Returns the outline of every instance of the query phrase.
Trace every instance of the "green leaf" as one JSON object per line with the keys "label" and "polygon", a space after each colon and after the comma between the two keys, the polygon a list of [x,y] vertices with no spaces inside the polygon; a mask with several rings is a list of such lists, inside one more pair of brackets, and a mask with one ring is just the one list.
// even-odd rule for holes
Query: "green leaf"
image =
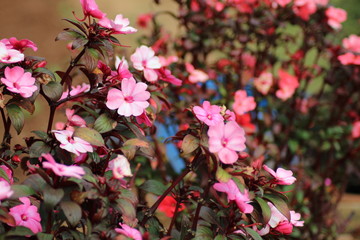
{"label": "green leaf", "polygon": [[45,240],[53,240],[54,238],[53,234],[42,233],[38,233],[37,236],[38,239]]}
{"label": "green leaf", "polygon": [[141,189],[148,192],[152,193],[156,195],[162,195],[166,190],[167,189],[165,185],[160,182],[156,180],[148,180],[139,187]]}
{"label": "green leaf", "polygon": [[265,194],[264,197],[272,203],[273,203],[276,208],[289,220],[290,220],[290,212],[287,203],[280,197],[275,195]]}
{"label": "green leaf", "polygon": [[35,234],[28,228],[21,226],[16,226],[18,227],[14,227],[10,229],[11,230],[7,232],[6,236],[31,236]]}
{"label": "green leaf", "polygon": [[53,81],[57,80],[56,79],[56,78],[53,72],[46,68],[37,68],[33,71],[36,72],[37,72],[48,75],[51,79]]}
{"label": "green leaf", "polygon": [[181,147],[183,154],[186,154],[184,155],[191,153],[196,150],[199,146],[199,139],[194,136],[190,134],[189,134],[185,136],[182,142],[182,146]]}
{"label": "green leaf", "polygon": [[74,137],[78,137],[91,144],[95,146],[102,146],[104,145],[104,141],[100,133],[97,131],[93,129],[85,127],[81,127],[81,128],[76,129],[73,135]]}
{"label": "green leaf", "polygon": [[210,228],[203,226],[199,225],[201,226],[198,226],[196,231],[195,238],[193,239],[206,240],[211,240],[215,239],[213,237],[213,233]]}
{"label": "green leaf", "polygon": [[245,227],[245,231],[251,236],[253,240],[263,240],[263,239],[257,232],[250,228]]}
{"label": "green leaf", "polygon": [[117,123],[117,122],[109,117],[108,114],[104,113],[105,114],[101,114],[96,120],[94,124],[94,129],[98,131],[100,133],[104,133],[112,130],[116,127]]}
{"label": "green leaf", "polygon": [[70,201],[64,201],[60,203],[60,206],[64,213],[70,224],[74,227],[78,224],[82,216],[81,208],[77,203]]}
{"label": "green leaf", "polygon": [[200,211],[200,217],[207,222],[213,224],[219,225],[219,223],[218,219],[216,215],[211,208],[204,206],[203,205]]}
{"label": "green leaf", "polygon": [[45,204],[48,208],[52,208],[58,204],[62,199],[64,195],[64,190],[60,188],[59,189],[55,189],[49,186],[47,186],[43,191],[44,202]]}
{"label": "green leaf", "polygon": [[49,153],[51,151],[51,147],[46,144],[45,142],[41,141],[35,141],[31,146],[29,150],[29,154],[31,158],[36,158],[40,157],[43,153]]}
{"label": "green leaf", "polygon": [[228,182],[232,177],[231,175],[222,168],[220,167],[218,167],[216,173],[216,179],[220,182]]}
{"label": "green leaf", "polygon": [[227,238],[223,235],[217,235],[214,240],[227,240]]}
{"label": "green leaf", "polygon": [[0,177],[4,179],[9,183],[10,183],[10,180],[8,175],[4,169],[2,168],[0,168]]}
{"label": "green leaf", "polygon": [[30,187],[26,185],[12,185],[11,188],[14,192],[11,196],[10,199],[17,199],[21,197],[24,197],[36,194],[36,192]]}
{"label": "green leaf", "polygon": [[34,190],[37,192],[41,192],[44,189],[47,184],[43,178],[38,174],[32,174],[26,178],[23,183],[25,185],[29,186]]}
{"label": "green leaf", "polygon": [[24,115],[20,107],[14,104],[10,104],[6,106],[7,112],[13,126],[16,130],[19,135],[22,130],[24,125]]}
{"label": "green leaf", "polygon": [[134,139],[130,139],[126,141],[123,145],[124,146],[133,146],[142,147],[149,148],[149,144],[148,142],[137,138],[132,138]]}
{"label": "green leaf", "polygon": [[136,218],[136,210],[132,203],[129,200],[125,199],[118,199],[117,202],[117,206],[122,214],[122,217],[123,219],[126,224],[130,224],[133,223]]}
{"label": "green leaf", "polygon": [[264,218],[264,222],[266,225],[269,221],[271,217],[271,210],[266,201],[265,202],[262,198],[256,197],[255,199],[259,204],[261,208],[262,212],[263,220]]}
{"label": "green leaf", "polygon": [[40,138],[43,140],[47,140],[49,136],[48,135],[46,132],[42,131],[34,130],[36,131],[30,131],[35,134]]}
{"label": "green leaf", "polygon": [[61,97],[63,93],[63,89],[62,85],[59,82],[51,81],[47,84],[46,85],[42,85],[42,89],[45,95],[53,101],[58,101]]}

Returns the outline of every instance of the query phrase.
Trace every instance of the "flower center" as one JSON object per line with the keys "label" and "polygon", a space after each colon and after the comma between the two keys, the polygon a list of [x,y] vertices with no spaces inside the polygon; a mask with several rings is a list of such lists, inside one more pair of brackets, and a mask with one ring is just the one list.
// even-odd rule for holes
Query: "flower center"
{"label": "flower center", "polygon": [[225,147],[226,147],[226,146],[228,143],[228,139],[224,138],[222,140],[222,146]]}
{"label": "flower center", "polygon": [[208,114],[207,117],[209,120],[212,120],[212,115]]}
{"label": "flower center", "polygon": [[21,218],[23,221],[27,221],[28,219],[27,215],[23,214],[22,213]]}
{"label": "flower center", "polygon": [[127,96],[126,95],[125,100],[127,103],[131,103],[135,101],[134,100],[132,96]]}
{"label": "flower center", "polygon": [[19,89],[20,87],[20,85],[19,84],[15,82],[14,84],[13,84],[16,89]]}

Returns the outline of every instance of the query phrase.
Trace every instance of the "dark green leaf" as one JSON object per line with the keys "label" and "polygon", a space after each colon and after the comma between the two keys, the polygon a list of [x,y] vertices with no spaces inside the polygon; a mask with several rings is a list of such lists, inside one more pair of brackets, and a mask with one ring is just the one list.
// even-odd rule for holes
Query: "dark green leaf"
{"label": "dark green leaf", "polygon": [[204,240],[212,240],[214,239],[213,234],[213,233],[210,228],[203,226],[201,226],[201,225],[197,227],[197,230],[195,235],[195,239]]}
{"label": "dark green leaf", "polygon": [[187,154],[191,153],[196,150],[199,146],[199,139],[194,136],[190,134],[189,134],[185,136],[182,142],[182,144],[181,148],[183,152],[183,154]]}
{"label": "dark green leaf", "polygon": [[26,178],[23,183],[25,185],[29,186],[34,190],[37,192],[41,192],[44,189],[47,184],[43,178],[38,174],[32,174]]}
{"label": "dark green leaf", "polygon": [[42,233],[38,233],[37,236],[39,240],[53,240],[54,238],[53,234]]}
{"label": "dark green leaf", "polygon": [[96,120],[94,124],[94,129],[98,131],[100,133],[104,133],[112,130],[116,127],[117,123],[115,120],[111,119],[108,115],[104,113],[105,114],[101,114]]}
{"label": "dark green leaf", "polygon": [[253,240],[263,240],[263,239],[257,232],[250,228],[245,227],[245,231],[251,236]]}
{"label": "dark green leaf", "polygon": [[51,149],[51,147],[47,145],[47,144],[42,141],[35,141],[31,146],[29,150],[29,154],[31,158],[36,158],[40,157],[43,153],[49,153]]}
{"label": "dark green leaf", "polygon": [[11,188],[14,192],[11,196],[10,198],[13,199],[17,199],[21,197],[25,197],[27,196],[34,195],[36,192],[30,187],[26,185],[12,185]]}
{"label": "dark green leaf", "polygon": [[262,198],[256,197],[255,199],[259,204],[261,208],[262,212],[263,220],[264,218],[264,222],[266,225],[269,221],[271,217],[271,210],[266,201],[265,202]]}
{"label": "dark green leaf", "polygon": [[14,227],[10,229],[11,230],[7,232],[6,236],[31,236],[35,234],[28,228],[21,226],[16,226],[18,227]]}
{"label": "dark green leaf", "polygon": [[122,214],[122,217],[125,223],[130,225],[135,221],[136,217],[136,210],[132,203],[129,200],[125,199],[118,199],[117,202],[117,206]]}
{"label": "dark green leaf", "polygon": [[43,140],[49,139],[47,138],[49,137],[47,133],[43,131],[39,131],[35,130],[37,131],[33,131],[31,132],[37,135],[37,136]]}
{"label": "dark green leaf", "polygon": [[104,145],[104,141],[100,133],[97,131],[93,129],[85,127],[81,127],[81,128],[76,129],[73,135],[74,137],[78,137],[91,144],[95,146],[102,146]]}
{"label": "dark green leaf", "polygon": [[60,207],[61,207],[65,215],[69,222],[72,226],[76,226],[79,222],[82,216],[81,208],[77,203],[70,201],[65,201],[60,203]]}
{"label": "dark green leaf", "polygon": [[58,204],[62,199],[64,195],[64,190],[60,188],[59,189],[55,189],[49,186],[47,186],[43,191],[44,202],[47,207],[52,208]]}
{"label": "dark green leaf", "polygon": [[141,189],[148,192],[152,193],[156,195],[160,195],[164,193],[165,192],[167,188],[161,182],[154,180],[148,180],[139,187]]}
{"label": "dark green leaf", "polygon": [[22,130],[24,125],[24,115],[20,107],[14,104],[10,104],[6,106],[7,112],[13,126],[16,130],[19,135]]}
{"label": "dark green leaf", "polygon": [[272,203],[273,203],[276,208],[288,219],[290,220],[290,212],[287,204],[281,197],[271,194],[266,194],[265,193],[264,198],[268,200]]}
{"label": "dark green leaf", "polygon": [[54,101],[56,101],[60,99],[63,93],[63,88],[61,84],[58,82],[52,81],[45,85],[42,85],[42,89],[45,95],[49,98]]}

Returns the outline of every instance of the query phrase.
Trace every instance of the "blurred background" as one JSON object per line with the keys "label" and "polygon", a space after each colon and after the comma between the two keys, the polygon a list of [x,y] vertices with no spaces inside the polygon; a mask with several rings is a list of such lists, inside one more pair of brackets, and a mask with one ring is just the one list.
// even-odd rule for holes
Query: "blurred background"
{"label": "blurred background", "polygon": [[[54,41],[58,33],[64,28],[69,27],[67,23],[60,19],[67,18],[73,18],[72,10],[80,18],[83,16],[79,0],[2,0],[0,19],[1,24],[0,39],[14,37],[18,39],[29,39],[36,43],[39,49],[35,55],[46,58],[48,66],[51,70],[65,70],[70,60],[71,52],[67,50],[65,42],[56,42]],[[106,13],[108,17],[113,19],[117,14],[121,14],[130,19],[131,26],[136,27],[136,19],[140,14],[165,10],[174,11],[176,6],[173,1],[167,0],[162,0],[160,5],[156,5],[152,0],[97,0],[97,4],[102,11]],[[348,12],[348,19],[343,25],[343,30],[339,35],[338,40],[351,34],[360,34],[359,22],[360,20],[360,0],[331,0],[331,4],[344,9]],[[46,124],[44,124],[48,117],[48,110],[44,101],[37,101],[36,110],[32,116],[27,115],[31,120],[26,122],[22,135],[15,137],[14,142],[18,141],[23,142],[23,136],[28,135],[33,130],[37,129],[46,131]],[[352,193],[347,193],[343,199],[340,208],[341,215],[346,218],[353,213],[353,217],[349,225],[349,229],[360,226],[360,195]],[[124,53],[128,55],[132,52],[137,44],[136,39],[144,33],[140,28],[139,32],[128,36],[124,35],[119,36],[118,38],[122,44],[130,46]],[[176,32],[178,29],[174,20],[165,16],[163,20],[169,31]],[[340,238],[343,240],[355,238],[345,235]],[[61,120],[63,114],[58,114],[57,118],[54,122]],[[360,192],[360,189],[352,189],[351,192]],[[28,55],[34,54],[29,50],[26,51]],[[0,132],[1,136],[3,131],[1,123]],[[12,129],[13,136],[16,136],[14,129]]]}

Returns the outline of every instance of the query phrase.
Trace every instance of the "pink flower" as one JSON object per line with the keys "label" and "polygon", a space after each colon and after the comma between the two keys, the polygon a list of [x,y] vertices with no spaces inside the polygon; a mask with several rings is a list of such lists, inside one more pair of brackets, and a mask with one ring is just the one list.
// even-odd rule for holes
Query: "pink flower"
{"label": "pink flower", "polygon": [[304,221],[300,221],[301,217],[300,213],[296,213],[295,211],[290,211],[290,215],[291,223],[293,226],[301,227],[304,226]]}
{"label": "pink flower", "polygon": [[228,201],[235,200],[241,212],[246,213],[251,213],[253,210],[253,206],[247,203],[250,201],[248,189],[244,189],[244,192],[242,193],[237,186],[235,182],[231,179],[229,181],[224,183],[225,182],[215,183],[214,186],[213,186],[215,190],[226,193],[228,198]]}
{"label": "pink flower", "polygon": [[272,74],[267,72],[263,72],[259,77],[254,79],[254,85],[257,90],[264,95],[267,95],[273,83],[273,76]]}
{"label": "pink flower", "polygon": [[115,20],[111,20],[105,17],[99,20],[99,25],[105,28],[111,29],[112,33],[115,34],[129,34],[137,32],[137,29],[136,29],[127,25],[131,24],[130,23],[128,18],[124,18],[121,13],[115,17]]}
{"label": "pink flower", "polygon": [[[9,183],[12,184],[13,184],[13,173],[11,169],[5,165],[1,165],[0,168],[4,171],[7,176],[9,180]],[[1,177],[0,176],[0,181],[7,181],[7,180]]]}
{"label": "pink flower", "polygon": [[115,228],[115,230],[116,232],[121,234],[131,239],[136,240],[142,240],[142,236],[140,232],[140,231],[125,224],[119,223],[119,224],[121,228]]}
{"label": "pink flower", "polygon": [[246,139],[245,138],[245,132],[235,121],[231,121],[225,124],[221,122],[214,126],[210,126],[208,131],[209,141],[209,148],[210,152],[219,154],[220,161],[226,164],[232,164],[237,161],[238,157],[236,151],[242,151],[246,149],[245,143]]}
{"label": "pink flower", "polygon": [[132,115],[137,116],[141,115],[143,112],[150,104],[146,101],[150,98],[150,94],[147,90],[147,84],[141,82],[137,83],[133,77],[128,79],[123,79],[121,83],[121,90],[113,88],[108,92],[106,106],[111,110],[117,109],[118,114],[128,117]]}
{"label": "pink flower", "polygon": [[0,182],[0,200],[6,199],[10,197],[14,192],[11,189],[11,185],[6,181],[1,179]]}
{"label": "pink flower", "polygon": [[307,21],[309,20],[310,16],[311,15],[316,12],[317,8],[316,3],[314,0],[294,0],[293,7],[293,9],[294,13],[304,20]]}
{"label": "pink flower", "polygon": [[114,159],[112,160],[108,163],[108,166],[106,170],[112,170],[113,174],[113,177],[116,179],[123,179],[124,177],[128,177],[132,176],[130,165],[128,160],[125,156],[119,155]]}
{"label": "pink flower", "polygon": [[77,137],[73,137],[74,132],[71,128],[67,128],[67,130],[55,130],[53,131],[56,139],[61,143],[60,147],[68,151],[69,152],[76,154],[78,156],[82,153],[90,152],[94,152],[92,147],[89,143],[82,139]]}
{"label": "pink flower", "polygon": [[256,103],[254,99],[254,97],[248,97],[246,91],[244,90],[239,90],[235,92],[235,101],[233,105],[233,109],[236,114],[238,115],[242,115],[247,112],[254,110],[256,107]]}
{"label": "pink flower", "polygon": [[350,52],[348,52],[346,53],[338,56],[338,60],[344,65],[349,65],[353,64],[356,65],[360,65],[360,55],[356,55]]}
{"label": "pink flower", "polygon": [[2,42],[0,42],[0,63],[14,63],[19,62],[24,60],[24,54],[23,54],[17,50],[13,49],[8,49],[6,45]]}
{"label": "pink flower", "polygon": [[278,168],[276,171],[276,172],[270,168],[266,165],[263,165],[264,170],[266,171],[276,179],[275,182],[276,184],[283,185],[289,185],[293,184],[296,180],[295,176],[294,178],[293,176],[293,172],[290,170],[286,170],[282,168]]}
{"label": "pink flower", "polygon": [[76,126],[85,127],[86,125],[86,121],[81,117],[79,115],[75,115],[75,110],[70,109],[66,109],[66,114],[68,121],[68,125],[71,126]]}
{"label": "pink flower", "polygon": [[146,28],[151,20],[152,20],[153,16],[153,14],[151,13],[148,13],[140,15],[137,19],[137,25],[141,27],[142,28]]}
{"label": "pink flower", "polygon": [[65,99],[69,96],[75,96],[82,93],[86,92],[90,90],[90,85],[85,83],[80,84],[82,85],[78,85],[74,87],[72,87],[71,91],[67,90],[64,92],[59,100],[59,101]]}
{"label": "pink flower", "polygon": [[161,64],[162,67],[166,67],[178,61],[178,57],[176,56],[171,56],[167,57],[159,56],[159,60]]}
{"label": "pink flower", "polygon": [[352,138],[355,139],[360,137],[360,121],[357,121],[353,123],[352,130]]}
{"label": "pink flower", "polygon": [[18,40],[14,37],[10,37],[12,38],[6,39],[7,38],[0,40],[0,42],[4,43],[8,49],[13,49],[17,50],[21,52],[24,52],[25,48],[32,48],[34,52],[35,51],[38,49],[35,43],[30,40],[26,39]]}
{"label": "pink flower", "polygon": [[289,235],[291,234],[293,230],[293,226],[290,222],[286,221],[284,221],[280,222],[276,227],[275,230],[285,235]]}
{"label": "pink flower", "polygon": [[182,85],[182,81],[174,76],[172,74],[170,70],[164,67],[155,70],[157,74],[159,79],[173,84],[176,86],[180,86]]}
{"label": "pink flower", "polygon": [[348,37],[349,38],[344,38],[342,42],[345,49],[349,51],[355,52],[356,53],[360,53],[360,36],[358,36],[353,34]]}
{"label": "pink flower", "polygon": [[203,122],[207,125],[210,126],[214,126],[224,121],[224,119],[222,115],[220,113],[222,108],[216,105],[211,105],[209,101],[204,101],[202,107],[198,106],[193,107],[193,111],[198,119]]}
{"label": "pink flower", "polygon": [[235,113],[229,110],[226,110],[225,112],[224,119],[227,121],[236,121],[236,117]]}
{"label": "pink flower", "polygon": [[11,67],[6,67],[5,72],[4,71],[5,78],[1,78],[2,83],[6,85],[8,90],[15,93],[19,93],[22,97],[26,98],[31,97],[33,93],[37,90],[37,86],[34,85],[35,81],[35,78],[33,78],[30,72],[25,72],[23,68],[16,66],[17,67],[9,68]]}
{"label": "pink flower", "polygon": [[276,91],[276,96],[284,101],[291,97],[295,92],[296,88],[298,88],[299,84],[298,79],[294,76],[291,75],[285,71],[281,69],[279,71],[279,81],[278,86],[279,84],[280,89]]}
{"label": "pink flower", "polygon": [[209,76],[204,72],[200,70],[196,69],[195,69],[193,65],[189,63],[185,63],[186,70],[190,73],[188,80],[192,83],[202,82],[206,82],[209,78]]}
{"label": "pink flower", "polygon": [[342,25],[340,24],[345,21],[346,21],[347,17],[347,13],[345,10],[338,8],[337,8],[330,6],[325,12],[326,15],[328,19],[327,21],[329,25],[330,26],[335,29],[341,29]]}
{"label": "pink flower", "polygon": [[267,202],[268,206],[270,207],[271,213],[271,217],[268,223],[272,228],[276,228],[280,222],[284,221],[288,221],[288,219],[274,206],[271,202]]}
{"label": "pink flower", "polygon": [[274,1],[282,7],[284,7],[289,4],[292,0],[276,0]]}
{"label": "pink flower", "polygon": [[73,177],[76,178],[81,179],[84,174],[85,176],[85,172],[83,168],[78,166],[69,166],[62,164],[57,163],[52,156],[49,153],[40,155],[48,161],[42,163],[43,168],[51,169],[57,176]]}
{"label": "pink flower", "polygon": [[99,9],[95,1],[96,0],[80,0],[80,2],[82,6],[84,15],[85,15],[84,20],[87,16],[91,16],[95,18],[100,19],[106,16],[106,14],[99,10]]}
{"label": "pink flower", "polygon": [[155,70],[153,69],[157,69],[161,68],[161,64],[159,58],[155,56],[155,52],[150,48],[144,45],[136,49],[135,53],[131,56],[131,60],[133,63],[133,67],[138,70],[140,71],[144,71],[144,75],[146,80],[150,82],[154,82],[158,80],[158,76]]}
{"label": "pink flower", "polygon": [[120,60],[121,59],[117,56],[116,55],[115,66],[117,70],[117,77],[120,81],[121,80],[125,78],[129,78],[133,77],[133,75],[129,70],[129,66],[127,61],[124,57]]}
{"label": "pink flower", "polygon": [[141,115],[137,116],[136,115],[136,120],[138,124],[140,124],[144,123],[146,126],[151,127],[152,125],[152,123],[148,116],[147,115],[145,110]]}
{"label": "pink flower", "polygon": [[[28,197],[20,197],[19,199],[23,204],[15,206],[11,208],[10,209],[9,214],[13,216],[15,220],[15,226],[23,226],[28,228],[35,234],[42,231],[42,227],[40,222],[41,220],[40,215],[38,212],[38,208],[30,203],[30,201]],[[13,225],[8,224],[12,227]]]}

